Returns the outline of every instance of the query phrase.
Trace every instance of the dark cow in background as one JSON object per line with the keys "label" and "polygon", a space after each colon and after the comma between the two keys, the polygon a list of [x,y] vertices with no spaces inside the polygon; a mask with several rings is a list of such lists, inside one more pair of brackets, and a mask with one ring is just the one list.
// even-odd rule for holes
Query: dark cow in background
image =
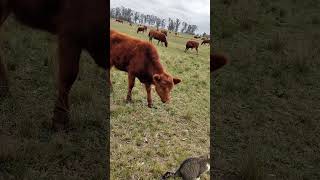
{"label": "dark cow in background", "polygon": [[187,40],[185,52],[190,48],[193,49],[195,48],[197,52],[198,55],[198,51],[199,43],[195,41],[191,40],[189,40],[188,42]]}
{"label": "dark cow in background", "polygon": [[138,34],[140,31],[144,33],[145,32],[145,28],[143,27],[138,27],[137,32]]}
{"label": "dark cow in background", "polygon": [[[60,130],[67,127],[69,120],[69,93],[73,84],[76,79],[79,69],[79,61],[82,50],[86,50],[100,67],[107,69],[109,65],[106,60],[108,56],[107,46],[108,30],[109,26],[108,22],[109,6],[106,0],[72,0],[64,1],[42,0],[0,0],[0,23],[2,24],[11,13],[18,21],[35,29],[46,31],[57,35],[59,60],[58,61],[58,96],[55,103],[54,111],[52,122],[52,127],[56,130]],[[0,89],[2,95],[9,94],[9,89],[5,72],[1,70],[6,66],[0,61],[0,85],[6,85]]]}
{"label": "dark cow in background", "polygon": [[157,40],[158,40],[158,45],[159,43],[160,41],[162,45],[163,42],[164,43],[166,48],[167,46],[168,48],[168,44],[167,40],[166,35],[161,32],[154,30],[150,30],[148,36],[149,36],[149,40],[151,43],[153,38]]}
{"label": "dark cow in background", "polygon": [[[136,76],[140,81],[140,82],[145,84],[147,95],[148,107],[152,107],[151,85],[155,85],[155,89],[157,93],[160,97],[163,103],[170,101],[170,93],[173,87],[181,81],[180,79],[172,77],[169,73],[167,73],[162,65],[161,65],[158,53],[155,47],[151,43],[131,37],[113,30],[111,30],[110,33],[110,67],[114,66],[118,69],[122,71],[128,72],[128,85],[127,102],[132,100],[131,96],[135,81]],[[109,81],[110,85],[111,83],[110,79]]]}
{"label": "dark cow in background", "polygon": [[123,20],[117,19],[115,21],[123,24]]}
{"label": "dark cow in background", "polygon": [[211,72],[215,71],[223,66],[228,63],[228,59],[226,58],[227,57],[221,54],[210,54],[210,72]]}
{"label": "dark cow in background", "polygon": [[138,34],[141,30],[143,33],[147,31],[147,26],[143,25],[143,26],[138,27],[137,32]]}
{"label": "dark cow in background", "polygon": [[206,39],[202,41],[201,45],[207,44],[210,45],[210,40],[208,39]]}
{"label": "dark cow in background", "polygon": [[197,39],[202,38],[200,36],[196,35],[193,37]]}

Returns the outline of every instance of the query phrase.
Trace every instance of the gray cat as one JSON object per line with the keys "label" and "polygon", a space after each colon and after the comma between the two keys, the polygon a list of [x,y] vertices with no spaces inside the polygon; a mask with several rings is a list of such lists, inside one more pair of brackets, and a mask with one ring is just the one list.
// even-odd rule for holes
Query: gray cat
{"label": "gray cat", "polygon": [[200,176],[204,173],[210,170],[210,159],[209,155],[207,155],[205,156],[195,157],[189,158],[183,161],[179,168],[176,172],[167,172],[162,176],[162,180],[165,180],[171,177],[175,178],[176,177],[182,177],[183,180],[200,180]]}

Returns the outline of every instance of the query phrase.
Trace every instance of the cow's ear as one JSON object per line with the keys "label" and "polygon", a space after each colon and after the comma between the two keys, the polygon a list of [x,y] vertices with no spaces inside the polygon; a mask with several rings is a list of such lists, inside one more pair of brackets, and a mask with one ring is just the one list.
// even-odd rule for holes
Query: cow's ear
{"label": "cow's ear", "polygon": [[153,74],[153,79],[158,82],[159,80],[160,82],[161,76],[159,74],[155,74],[154,76]]}
{"label": "cow's ear", "polygon": [[175,85],[181,82],[181,79],[177,78],[173,78],[173,81]]}

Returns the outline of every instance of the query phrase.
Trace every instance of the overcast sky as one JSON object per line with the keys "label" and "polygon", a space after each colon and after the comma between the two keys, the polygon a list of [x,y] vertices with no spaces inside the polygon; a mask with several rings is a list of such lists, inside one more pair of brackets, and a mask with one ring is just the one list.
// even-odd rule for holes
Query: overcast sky
{"label": "overcast sky", "polygon": [[[170,17],[171,18],[178,18],[183,21],[187,22],[189,24],[193,24],[198,26],[196,33],[201,33],[206,32],[208,35],[210,32],[210,0],[111,0],[111,7],[118,7],[123,6],[127,8],[131,8],[132,10],[140,12],[146,14],[152,14],[157,16],[160,18],[165,18],[166,20]],[[181,24],[180,27],[181,29]]]}

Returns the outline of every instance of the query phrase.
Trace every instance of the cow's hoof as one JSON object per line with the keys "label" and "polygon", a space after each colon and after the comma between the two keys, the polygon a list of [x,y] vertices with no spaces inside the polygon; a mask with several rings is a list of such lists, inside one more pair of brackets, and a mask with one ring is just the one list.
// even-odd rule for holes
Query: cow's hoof
{"label": "cow's hoof", "polygon": [[150,108],[153,108],[153,104],[148,104],[149,109]]}
{"label": "cow's hoof", "polygon": [[132,98],[130,97],[131,98],[127,97],[126,102],[127,103],[131,103],[132,102]]}
{"label": "cow's hoof", "polygon": [[8,81],[0,79],[0,97],[5,97],[10,95],[8,83]]}
{"label": "cow's hoof", "polygon": [[54,115],[52,119],[52,129],[55,131],[62,131],[67,130],[69,124],[70,116],[68,112],[60,111],[56,111],[55,110]]}

